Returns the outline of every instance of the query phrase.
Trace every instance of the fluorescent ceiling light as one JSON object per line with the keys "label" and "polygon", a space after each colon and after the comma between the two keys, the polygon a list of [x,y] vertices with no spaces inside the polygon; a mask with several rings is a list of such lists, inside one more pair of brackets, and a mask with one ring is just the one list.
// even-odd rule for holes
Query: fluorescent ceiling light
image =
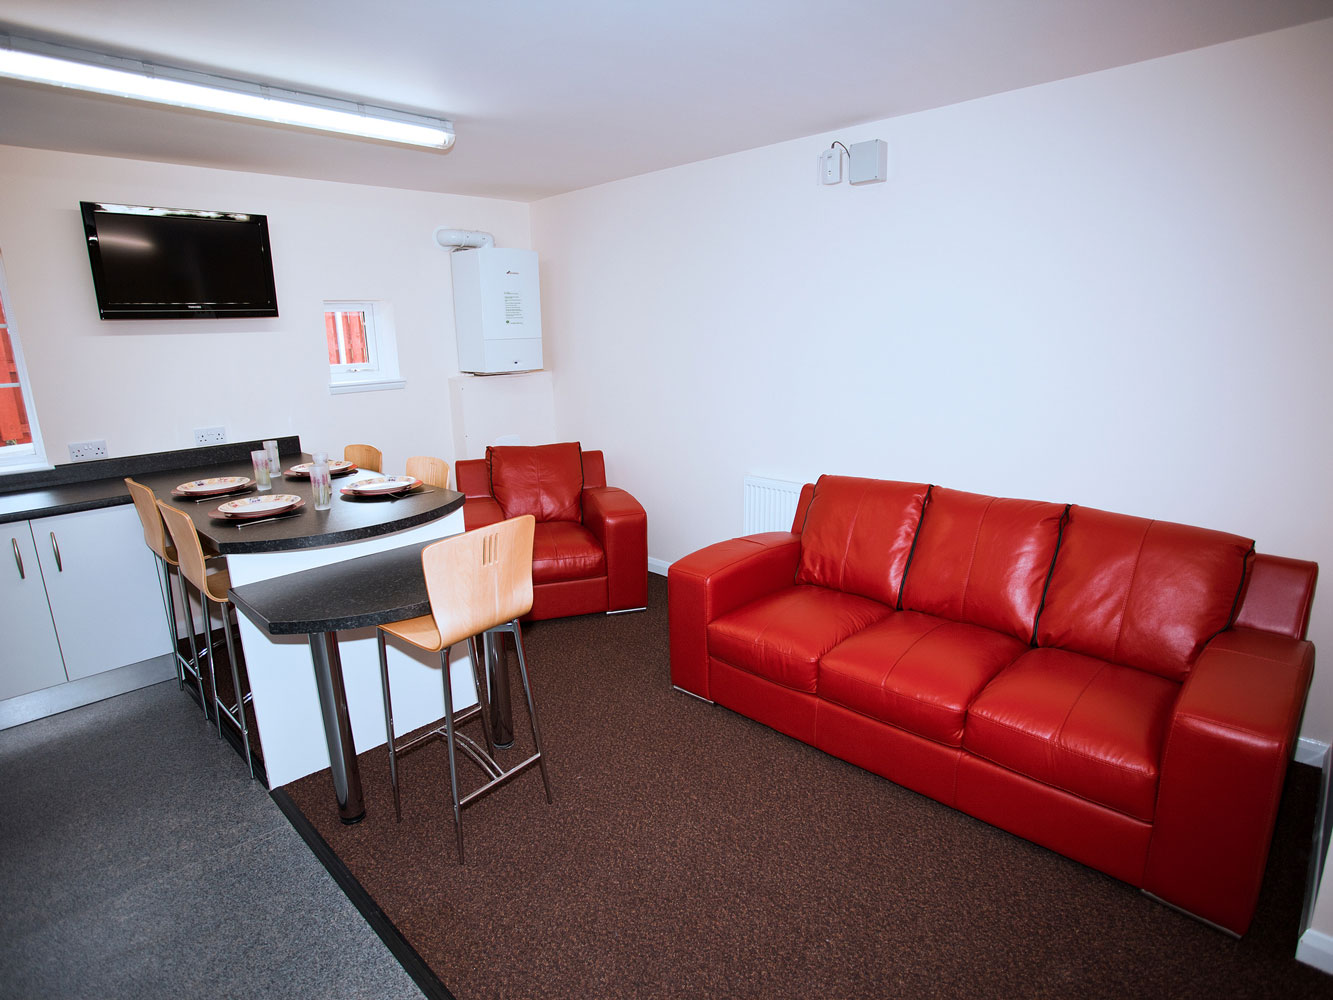
{"label": "fluorescent ceiling light", "polygon": [[10,37],[0,37],[0,76],[37,83],[275,123],[445,150],[454,143],[453,124],[446,120],[186,71],[52,44]]}

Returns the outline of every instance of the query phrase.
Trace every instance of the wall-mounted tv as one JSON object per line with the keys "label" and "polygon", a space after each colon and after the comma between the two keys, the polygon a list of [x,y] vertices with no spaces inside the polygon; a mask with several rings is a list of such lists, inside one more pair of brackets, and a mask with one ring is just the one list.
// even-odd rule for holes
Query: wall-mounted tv
{"label": "wall-mounted tv", "polygon": [[277,317],[278,313],[267,222],[265,215],[174,209],[89,202],[80,202],[100,318],[105,319],[148,319]]}

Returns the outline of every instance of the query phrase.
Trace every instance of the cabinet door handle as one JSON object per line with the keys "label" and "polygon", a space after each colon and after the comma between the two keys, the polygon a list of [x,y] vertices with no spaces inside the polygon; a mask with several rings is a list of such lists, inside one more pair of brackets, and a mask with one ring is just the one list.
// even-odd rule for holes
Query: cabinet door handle
{"label": "cabinet door handle", "polygon": [[50,539],[56,562],[58,572],[63,572],[62,562],[57,540],[54,532],[50,532]]}
{"label": "cabinet door handle", "polygon": [[26,578],[20,551],[17,542],[17,538],[11,538],[14,556],[18,570],[20,580],[25,580]]}

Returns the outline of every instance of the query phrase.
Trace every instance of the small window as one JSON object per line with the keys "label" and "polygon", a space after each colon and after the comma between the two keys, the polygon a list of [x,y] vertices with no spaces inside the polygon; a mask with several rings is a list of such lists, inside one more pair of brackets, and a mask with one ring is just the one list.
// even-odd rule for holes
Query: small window
{"label": "small window", "polygon": [[16,330],[11,328],[7,306],[8,294],[4,278],[3,263],[0,259],[0,474],[40,468],[49,468],[38,428],[20,343]]}
{"label": "small window", "polygon": [[331,393],[368,391],[384,389],[402,388],[405,384],[399,373],[391,310],[387,303],[368,301],[326,301],[324,305],[325,330]]}

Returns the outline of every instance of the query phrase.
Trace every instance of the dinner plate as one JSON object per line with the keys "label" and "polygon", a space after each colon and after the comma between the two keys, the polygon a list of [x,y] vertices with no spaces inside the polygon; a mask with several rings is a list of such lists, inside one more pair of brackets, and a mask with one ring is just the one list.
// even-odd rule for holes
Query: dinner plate
{"label": "dinner plate", "polygon": [[355,482],[340,491],[346,494],[370,496],[399,492],[405,492],[423,485],[423,481],[412,476],[389,476],[366,479]]}
{"label": "dinner plate", "polygon": [[[335,461],[331,460],[328,464],[331,476],[337,476],[349,474],[358,471],[357,465],[353,462],[340,460]],[[314,467],[314,463],[301,463],[288,468],[285,474],[289,476],[309,478]]]}
{"label": "dinner plate", "polygon": [[244,497],[221,504],[217,509],[218,513],[226,517],[239,518],[270,516],[289,510],[303,504],[304,500],[300,496],[287,494],[277,494],[268,496],[260,495]]}
{"label": "dinner plate", "polygon": [[179,484],[171,493],[176,496],[189,496],[202,497],[225,494],[249,487],[253,484],[253,479],[241,476],[227,476],[201,479]]}

